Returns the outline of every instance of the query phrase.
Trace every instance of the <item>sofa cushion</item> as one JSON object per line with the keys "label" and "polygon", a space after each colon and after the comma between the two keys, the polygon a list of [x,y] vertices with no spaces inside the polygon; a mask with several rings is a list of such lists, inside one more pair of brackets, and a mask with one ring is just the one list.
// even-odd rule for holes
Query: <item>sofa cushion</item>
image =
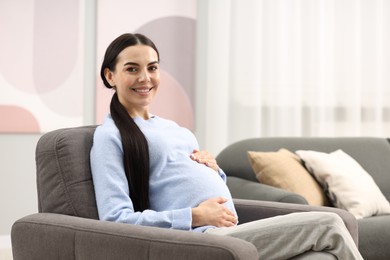
{"label": "sofa cushion", "polygon": [[340,149],[333,152],[327,153],[312,151],[308,151],[300,150],[296,152],[304,162],[306,166],[322,185],[326,190],[327,194],[334,206],[347,210],[351,213],[358,219],[375,215],[390,214],[390,204],[386,199],[371,176],[361,167],[359,163],[346,153]]}
{"label": "sofa cushion", "polygon": [[310,205],[317,205],[319,206],[328,205],[328,201],[321,188],[321,187],[300,162],[299,157],[286,149],[281,149],[276,152],[262,152],[248,151],[249,160],[259,182],[264,184],[294,192],[304,197]]}
{"label": "sofa cushion", "polygon": [[384,215],[380,216],[375,216],[358,220],[359,244],[359,250],[365,259],[385,260],[389,259],[390,253],[389,240],[390,242],[390,215]]}

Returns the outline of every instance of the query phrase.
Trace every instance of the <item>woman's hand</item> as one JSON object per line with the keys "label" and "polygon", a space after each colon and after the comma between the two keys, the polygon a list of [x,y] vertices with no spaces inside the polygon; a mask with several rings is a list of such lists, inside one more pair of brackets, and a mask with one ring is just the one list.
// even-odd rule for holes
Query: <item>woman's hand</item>
{"label": "woman's hand", "polygon": [[218,173],[219,167],[216,160],[215,159],[208,151],[200,151],[196,149],[194,149],[192,154],[190,156],[191,159],[197,162],[205,165],[213,169]]}
{"label": "woman's hand", "polygon": [[228,199],[221,197],[212,198],[205,201],[199,204],[199,206],[192,209],[192,226],[195,227],[209,225],[219,227],[229,227],[234,226],[237,222],[237,218],[224,204]]}

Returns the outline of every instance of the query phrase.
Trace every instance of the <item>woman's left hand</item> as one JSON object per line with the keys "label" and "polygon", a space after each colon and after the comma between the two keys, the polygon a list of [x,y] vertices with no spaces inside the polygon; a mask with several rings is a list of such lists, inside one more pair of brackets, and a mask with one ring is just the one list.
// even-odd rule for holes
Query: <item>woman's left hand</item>
{"label": "woman's left hand", "polygon": [[215,159],[208,151],[200,151],[196,149],[194,149],[192,154],[190,156],[191,159],[197,162],[205,165],[213,169],[218,173],[219,167],[216,160]]}

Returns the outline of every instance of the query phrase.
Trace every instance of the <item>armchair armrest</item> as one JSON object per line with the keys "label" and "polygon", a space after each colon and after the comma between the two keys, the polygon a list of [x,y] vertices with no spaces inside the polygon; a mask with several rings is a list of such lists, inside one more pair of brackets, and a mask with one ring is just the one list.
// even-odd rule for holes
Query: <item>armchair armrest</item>
{"label": "armchair armrest", "polygon": [[224,236],[218,236],[194,232],[165,229],[102,221],[50,213],[37,213],[18,220],[14,223],[11,233],[14,260],[35,259],[62,259],[66,260],[83,259],[148,259],[152,260],[157,259],[177,260],[182,259],[214,259],[224,260],[229,259],[258,259],[256,248],[248,242],[236,238]]}
{"label": "armchair armrest", "polygon": [[308,204],[304,198],[298,194],[274,187],[256,182],[237,177],[231,176],[227,176],[227,185],[234,199],[235,198],[253,200],[271,201],[302,204]]}
{"label": "armchair armrest", "polygon": [[296,212],[320,211],[327,212],[332,212],[338,214],[343,220],[354,241],[358,246],[358,226],[356,218],[350,213],[344,210],[336,208],[331,207],[313,206],[297,204],[266,201],[245,200],[241,199],[234,199],[234,202],[237,213],[238,214],[240,223],[244,223],[252,221],[271,217],[279,215],[283,215]]}

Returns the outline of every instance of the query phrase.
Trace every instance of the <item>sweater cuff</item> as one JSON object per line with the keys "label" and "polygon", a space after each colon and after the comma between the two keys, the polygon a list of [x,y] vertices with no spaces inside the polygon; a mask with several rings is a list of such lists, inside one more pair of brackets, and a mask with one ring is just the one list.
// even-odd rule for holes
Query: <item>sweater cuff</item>
{"label": "sweater cuff", "polygon": [[172,228],[175,229],[184,230],[188,231],[191,230],[192,222],[192,209],[190,208],[184,208],[186,209],[182,209],[173,211],[173,215]]}

